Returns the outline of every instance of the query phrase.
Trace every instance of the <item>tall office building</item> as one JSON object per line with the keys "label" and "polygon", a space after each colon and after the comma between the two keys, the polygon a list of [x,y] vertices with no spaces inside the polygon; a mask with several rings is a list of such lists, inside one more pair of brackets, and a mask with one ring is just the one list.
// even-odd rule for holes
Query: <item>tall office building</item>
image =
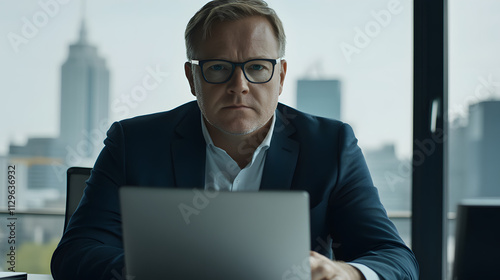
{"label": "tall office building", "polygon": [[24,191],[23,208],[44,207],[44,203],[49,200],[64,199],[66,172],[67,168],[75,165],[84,166],[93,161],[102,148],[105,134],[101,126],[108,126],[109,88],[109,73],[104,60],[98,56],[96,47],[89,44],[84,22],[82,22],[78,41],[70,46],[69,55],[61,70],[61,87],[60,136],[56,138],[29,138],[26,145],[9,145],[9,162],[12,162],[22,169],[23,178],[19,182],[18,188]]}
{"label": "tall office building", "polygon": [[335,119],[341,119],[341,84],[339,80],[316,80],[302,79],[298,80],[297,89],[297,108],[302,111],[315,115]]}
{"label": "tall office building", "polygon": [[500,140],[500,100],[495,101],[484,101],[470,106],[469,111],[469,118],[468,137],[469,147],[467,157],[467,171],[468,176],[467,185],[469,196],[500,196],[500,150],[499,146]]}
{"label": "tall office building", "polygon": [[61,104],[60,139],[68,147],[78,151],[80,157],[91,157],[99,152],[101,148],[100,145],[96,148],[96,143],[102,142],[102,139],[93,139],[95,134],[103,139],[102,129],[99,129],[101,123],[108,123],[109,99],[109,72],[106,66],[105,60],[97,55],[97,48],[88,43],[85,22],[82,22],[79,39],[76,43],[70,45],[69,55],[61,70]]}
{"label": "tall office building", "polygon": [[448,162],[449,178],[448,186],[449,190],[448,192],[449,200],[449,211],[454,212],[458,209],[455,208],[460,201],[469,196],[467,185],[467,174],[468,140],[467,142],[468,126],[460,125],[458,120],[455,124],[450,125],[448,142],[449,158]]}

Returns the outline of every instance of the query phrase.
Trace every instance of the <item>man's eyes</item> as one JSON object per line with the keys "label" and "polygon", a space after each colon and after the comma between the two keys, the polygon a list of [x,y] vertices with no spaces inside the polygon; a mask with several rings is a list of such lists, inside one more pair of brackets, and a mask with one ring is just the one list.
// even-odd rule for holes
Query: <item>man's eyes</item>
{"label": "man's eyes", "polygon": [[[216,63],[214,64],[207,64],[204,68],[208,71],[218,72],[223,71],[230,71],[232,67],[230,64],[222,63]],[[265,70],[269,68],[265,63],[253,62],[255,63],[249,63],[245,65],[245,70],[248,71],[252,71],[257,72]]]}
{"label": "man's eyes", "polygon": [[248,69],[251,70],[255,71],[259,71],[264,69],[264,66],[260,64],[253,64],[251,65],[250,65]]}
{"label": "man's eyes", "polygon": [[213,71],[221,71],[227,68],[225,67],[227,66],[220,64],[216,64],[209,67],[209,69]]}

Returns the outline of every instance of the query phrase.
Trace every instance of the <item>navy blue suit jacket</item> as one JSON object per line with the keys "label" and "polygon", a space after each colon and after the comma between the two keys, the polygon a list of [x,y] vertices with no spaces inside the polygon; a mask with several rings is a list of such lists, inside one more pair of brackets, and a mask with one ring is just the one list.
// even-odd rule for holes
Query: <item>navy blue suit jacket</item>
{"label": "navy blue suit jacket", "polygon": [[[260,189],[287,190],[306,190],[310,196],[311,236],[311,249],[338,260],[361,263],[373,269],[383,279],[418,279],[418,265],[412,252],[404,244],[381,204],[361,151],[351,128],[346,123],[306,114],[279,103],[272,142],[267,154]],[[72,217],[59,245],[53,255],[51,266],[54,279],[111,279],[123,274],[124,263],[120,214],[118,196],[118,188],[123,185],[162,186],[188,188],[204,186],[206,144],[202,134],[200,110],[194,101],[170,111],[129,119],[114,123],[108,131],[105,146],[96,162],[80,205]]]}

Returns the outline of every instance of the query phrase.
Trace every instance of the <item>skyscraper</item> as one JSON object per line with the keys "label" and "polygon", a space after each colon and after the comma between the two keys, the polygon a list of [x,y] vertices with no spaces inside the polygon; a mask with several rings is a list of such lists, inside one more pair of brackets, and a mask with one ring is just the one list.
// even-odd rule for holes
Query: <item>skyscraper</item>
{"label": "skyscraper", "polygon": [[297,108],[302,111],[312,114],[334,119],[340,119],[341,115],[341,88],[339,80],[315,80],[304,79],[298,80],[297,89]]}
{"label": "skyscraper", "polygon": [[85,23],[82,19],[82,22],[79,40],[70,46],[69,55],[61,70],[61,108],[60,137],[61,141],[71,148],[79,150],[79,156],[84,157],[90,157],[96,154],[100,149],[100,147],[95,147],[96,143],[100,143],[102,139],[91,141],[93,135],[100,135],[103,131],[98,129],[102,123],[108,124],[109,98],[109,73],[104,59],[98,56],[96,47],[88,44]]}
{"label": "skyscraper", "polygon": [[460,121],[457,121],[450,125],[448,142],[449,158],[448,162],[449,178],[448,186],[449,190],[448,192],[449,200],[449,211],[453,212],[457,211],[456,207],[459,202],[470,195],[468,187],[467,178],[468,170],[467,172],[469,144],[467,140],[468,130],[468,126],[460,125]]}
{"label": "skyscraper", "polygon": [[70,46],[68,58],[61,68],[61,87],[60,136],[56,138],[29,138],[25,146],[10,145],[8,161],[14,163],[23,170],[23,176],[19,182],[18,188],[25,193],[22,208],[43,207],[46,200],[57,200],[53,193],[56,189],[64,200],[66,171],[69,167],[77,165],[84,166],[93,161],[102,148],[102,144],[105,134],[102,127],[108,128],[109,94],[109,73],[104,59],[98,56],[96,47],[89,44],[83,19],[78,41]]}
{"label": "skyscraper", "polygon": [[500,140],[500,100],[495,101],[484,101],[470,106],[469,111],[469,123],[468,132],[469,152],[467,156],[467,186],[469,196],[500,196],[500,150],[499,146]]}

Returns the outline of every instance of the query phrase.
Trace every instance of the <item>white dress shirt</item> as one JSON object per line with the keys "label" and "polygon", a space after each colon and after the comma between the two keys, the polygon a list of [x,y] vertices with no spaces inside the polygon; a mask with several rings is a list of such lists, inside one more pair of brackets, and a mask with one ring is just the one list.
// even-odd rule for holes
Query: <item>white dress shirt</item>
{"label": "white dress shirt", "polygon": [[[266,136],[262,142],[254,152],[250,163],[242,169],[238,165],[224,150],[215,146],[207,129],[202,115],[201,119],[203,135],[207,144],[206,149],[205,189],[221,191],[258,191],[260,187],[267,151],[270,146],[275,123],[276,116],[273,115],[270,128]],[[359,269],[367,280],[380,280],[378,276],[373,270],[362,264],[354,263],[349,264]]]}
{"label": "white dress shirt", "polygon": [[242,169],[238,165],[224,150],[214,145],[206,126],[202,115],[202,129],[205,140],[207,144],[206,148],[205,189],[224,191],[258,191],[260,187],[267,151],[270,146],[275,122],[275,117],[273,114],[271,125],[269,131],[264,139],[254,152],[250,163]]}

